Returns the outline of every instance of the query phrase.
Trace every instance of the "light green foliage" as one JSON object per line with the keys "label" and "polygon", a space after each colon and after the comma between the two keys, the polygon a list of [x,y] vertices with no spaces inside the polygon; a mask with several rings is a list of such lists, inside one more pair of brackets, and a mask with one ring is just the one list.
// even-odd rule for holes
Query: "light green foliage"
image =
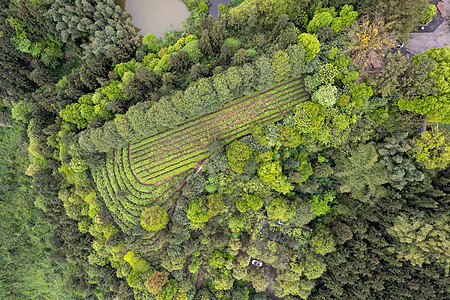
{"label": "light green foliage", "polygon": [[264,204],[260,197],[256,195],[248,194],[244,194],[240,199],[236,201],[236,205],[238,210],[243,213],[244,213],[250,208],[254,210],[254,211],[258,210],[262,208]]}
{"label": "light green foliage", "polygon": [[223,199],[222,194],[216,193],[215,194],[211,194],[207,196],[208,204],[207,203],[208,210],[207,212],[209,216],[213,217],[222,212],[224,208]]}
{"label": "light green foliage", "polygon": [[333,107],[328,109],[324,124],[320,130],[312,134],[312,136],[328,147],[331,146],[336,148],[345,143],[351,133],[350,125],[356,122],[356,116],[347,114],[342,112],[337,108]]}
{"label": "light green foliage", "polygon": [[[432,68],[427,75],[435,80],[434,86],[439,90],[437,97],[433,95],[422,97],[416,97],[412,100],[400,99],[398,103],[399,107],[402,109],[426,115],[430,122],[435,122],[450,123],[450,47],[435,48],[427,51],[422,55],[416,58],[418,63],[422,57],[427,57],[436,63],[436,68]],[[430,80],[428,77],[425,82]]]}
{"label": "light green foliage", "polygon": [[134,251],[129,251],[124,255],[123,260],[129,263],[132,268],[137,272],[141,273],[145,272],[150,269],[150,266],[147,261],[146,261],[138,254],[132,252]]}
{"label": "light green foliage", "polygon": [[308,23],[307,30],[308,33],[315,33],[320,28],[318,27],[328,26],[332,23],[333,19],[333,17],[330,12],[325,12],[317,13],[313,16],[312,20]]}
{"label": "light green foliage", "polygon": [[417,162],[422,166],[428,169],[445,169],[450,163],[450,140],[448,131],[442,130],[444,131],[429,133],[431,132],[425,132],[421,134],[420,138],[415,138],[415,144],[416,150],[412,153]]}
{"label": "light green foliage", "polygon": [[[201,78],[193,84],[188,87],[185,92],[180,102],[175,102],[175,106],[179,109],[178,110],[189,116],[197,115],[211,111],[212,108],[218,107],[221,100],[223,99],[217,99],[216,93],[214,89],[212,80],[209,78]],[[231,81],[231,77],[227,78]]]}
{"label": "light green foliage", "polygon": [[336,67],[332,64],[328,63],[321,66],[318,71],[318,74],[322,84],[326,85],[330,85],[334,83],[334,79],[338,74],[339,72]]}
{"label": "light green foliage", "polygon": [[336,250],[335,247],[335,243],[330,233],[324,230],[320,230],[320,231],[313,233],[312,237],[309,243],[309,244],[311,248],[314,252],[323,256]]}
{"label": "light green foliage", "polygon": [[126,72],[134,72],[136,66],[136,62],[135,59],[132,59],[131,61],[123,63],[117,64],[114,68],[114,72],[116,72],[122,79]]}
{"label": "light green foliage", "polygon": [[330,85],[323,85],[325,86],[321,86],[316,92],[315,91],[311,98],[312,101],[320,104],[326,107],[333,107],[337,100],[337,90],[336,86]]}
{"label": "light green foliage", "polygon": [[176,280],[174,279],[169,279],[169,281],[168,283],[164,285],[163,290],[155,296],[155,299],[158,300],[170,300],[174,299],[174,298],[177,293],[178,289],[178,285]]}
{"label": "light green foliage", "polygon": [[211,286],[215,289],[220,291],[225,290],[231,290],[233,287],[234,279],[231,274],[230,270],[223,269],[213,275],[213,280],[212,278]]}
{"label": "light green foliage", "polygon": [[225,264],[226,261],[223,253],[217,250],[216,250],[212,256],[209,260],[209,265],[213,268],[217,269],[222,268]]}
{"label": "light green foliage", "polygon": [[263,163],[258,166],[258,175],[260,179],[264,182],[269,183],[273,181],[279,176],[282,174],[282,166],[280,161],[269,161]]}
{"label": "light green foliage", "polygon": [[431,21],[437,13],[437,9],[436,5],[432,4],[428,4],[426,7],[423,19],[422,18],[422,23],[425,24]]}
{"label": "light green foliage", "polygon": [[291,72],[291,66],[289,63],[289,57],[287,53],[281,50],[278,50],[271,58],[271,62],[272,72],[274,79],[277,83],[282,81],[287,80]]}
{"label": "light green foliage", "polygon": [[388,183],[388,179],[386,175],[386,170],[384,165],[378,161],[378,155],[373,143],[368,143],[366,144],[360,144],[357,148],[350,150],[350,154],[346,157],[341,157],[336,161],[338,170],[334,175],[342,181],[340,189],[342,193],[350,192],[352,197],[365,203],[369,198],[379,196],[381,192],[380,188],[382,184]]}
{"label": "light green foliage", "polygon": [[296,204],[293,202],[291,202],[285,198],[283,198],[279,197],[279,198],[272,199],[268,205],[266,206],[267,216],[268,218],[276,220],[287,221],[294,217],[296,208]]}
{"label": "light green foliage", "polygon": [[209,9],[208,5],[204,2],[202,2],[204,1],[200,2],[199,7],[199,9],[205,12],[207,12]]}
{"label": "light green foliage", "polygon": [[332,23],[331,26],[333,29],[335,33],[336,33],[340,31],[350,25],[354,23],[358,16],[358,12],[354,11],[352,5],[344,5],[341,10],[339,14],[340,16],[336,18],[334,18]]}
{"label": "light green foliage", "polygon": [[149,231],[157,231],[163,229],[167,225],[168,219],[168,215],[166,211],[159,206],[153,206],[143,210],[141,214],[140,223],[143,228]]}
{"label": "light green foliage", "polygon": [[189,203],[189,207],[187,211],[187,218],[193,222],[200,223],[204,223],[208,221],[211,217],[206,211],[203,211],[202,207],[203,201],[202,201],[198,199],[194,199]]}
{"label": "light green foliage", "polygon": [[355,108],[358,108],[362,106],[364,102],[369,100],[368,99],[372,96],[373,96],[373,91],[371,87],[366,85],[365,83],[359,83],[355,85],[350,89],[352,96],[351,100]]}
{"label": "light green foliage", "polygon": [[332,47],[328,52],[328,59],[331,60],[335,60],[336,57],[339,52],[339,48],[335,47]]}
{"label": "light green foliage", "polygon": [[295,215],[290,221],[291,226],[296,227],[300,227],[307,224],[312,221],[315,217],[312,210],[312,206],[309,202],[302,200],[298,199],[300,200],[296,202],[296,206]]}
{"label": "light green foliage", "polygon": [[199,41],[197,40],[193,40],[186,44],[182,49],[182,50],[186,52],[188,56],[190,61],[194,64],[198,63],[201,58],[203,57],[203,53],[201,51],[199,47]]}
{"label": "light green foliage", "polygon": [[298,36],[299,45],[300,44],[304,47],[305,51],[305,61],[308,62],[314,59],[316,55],[320,50],[320,43],[317,38],[317,36],[312,34],[307,33],[303,33]]}
{"label": "light green foliage", "polygon": [[296,107],[296,111],[294,117],[295,122],[297,126],[297,130],[302,133],[310,133],[319,131],[322,127],[325,121],[325,116],[326,118],[328,112],[326,107],[320,104],[312,102],[305,102],[300,104]]}
{"label": "light green foliage", "polygon": [[189,271],[193,274],[196,274],[199,270],[203,263],[202,258],[200,257],[198,258],[197,258],[190,264],[188,266]]}
{"label": "light green foliage", "polygon": [[123,87],[123,83],[119,81],[115,80],[113,80],[108,86],[104,87],[101,89],[103,94],[111,101],[118,100],[128,100],[124,93]]}
{"label": "light green foliage", "polygon": [[230,144],[227,148],[227,154],[228,160],[232,169],[236,172],[241,174],[244,170],[245,162],[250,158],[252,154],[252,150],[244,143],[239,141],[234,141],[234,142]]}
{"label": "light green foliage", "polygon": [[346,85],[354,82],[359,78],[359,74],[358,71],[351,71],[345,75],[341,80],[344,85]]}
{"label": "light green foliage", "polygon": [[303,273],[309,280],[316,279],[322,276],[322,275],[326,270],[326,265],[321,258],[316,255],[309,252],[308,252],[304,261],[304,269]]}
{"label": "light green foliage", "polygon": [[423,217],[411,217],[404,214],[397,216],[393,226],[386,230],[389,234],[400,241],[401,245],[400,249],[396,249],[397,254],[400,259],[409,261],[412,265],[421,267],[424,263],[429,264],[435,262],[442,267],[445,271],[447,277],[450,270],[450,257],[448,254],[450,250],[450,218],[447,212],[443,212],[438,214],[434,219],[428,220]]}
{"label": "light green foliage", "polygon": [[312,213],[317,216],[319,216],[327,214],[330,210],[331,209],[329,205],[335,198],[335,191],[331,190],[319,195],[313,195],[311,199],[309,199],[310,204],[311,202],[312,209]]}
{"label": "light green foliage", "polygon": [[148,50],[152,53],[156,53],[159,51],[160,47],[158,44],[156,35],[148,33],[145,37],[142,38],[142,42],[143,44],[147,44],[148,48]]}
{"label": "light green foliage", "polygon": [[270,59],[264,56],[260,56],[255,62],[255,65],[256,69],[259,73],[259,76],[257,77],[256,84],[255,86],[257,90],[262,90],[270,88],[274,83],[274,78],[272,72],[271,63]]}
{"label": "light green foliage", "polygon": [[230,49],[232,53],[233,54],[237,52],[237,51],[241,46],[241,41],[239,39],[228,37],[230,38],[225,39],[224,44],[225,45],[227,45]]}
{"label": "light green foliage", "polygon": [[147,124],[151,126],[152,125],[156,127],[157,131],[162,131],[168,128],[170,128],[181,123],[184,119],[182,114],[177,109],[172,101],[167,97],[163,97],[148,110],[146,117],[148,122]]}
{"label": "light green foliage", "polygon": [[63,109],[59,113],[62,119],[67,122],[77,125],[77,129],[82,129],[87,128],[90,120],[98,117],[95,111],[94,106],[87,104],[73,103],[68,105]]}
{"label": "light green foliage", "polygon": [[426,115],[428,120],[432,122],[450,123],[450,93],[438,96],[433,96],[417,97],[412,100],[404,99],[406,98],[399,99],[398,104],[399,107],[404,110],[413,111],[419,114]]}
{"label": "light green foliage", "polygon": [[285,148],[295,148],[302,144],[304,144],[306,140],[305,136],[303,135],[297,130],[290,126],[282,126],[280,130],[279,137],[279,138]]}
{"label": "light green foliage", "polygon": [[264,292],[270,283],[270,280],[269,275],[265,273],[263,268],[259,268],[259,269],[249,273],[248,279],[252,281],[252,284],[256,292]]}

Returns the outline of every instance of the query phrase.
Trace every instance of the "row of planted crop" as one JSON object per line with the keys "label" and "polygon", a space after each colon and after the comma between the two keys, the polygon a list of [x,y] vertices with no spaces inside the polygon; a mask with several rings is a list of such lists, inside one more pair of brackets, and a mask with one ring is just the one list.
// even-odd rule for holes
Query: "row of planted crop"
{"label": "row of planted crop", "polygon": [[[133,202],[134,198],[125,187],[122,183],[122,181],[116,177],[115,168],[117,165],[113,166],[112,170],[107,168],[107,172],[110,184],[112,189],[110,196],[115,198],[120,204],[119,209],[123,208],[123,212],[126,212],[126,216],[130,216],[130,220],[135,220],[140,217],[141,211],[146,207],[138,205]],[[120,192],[124,193],[119,197]]]}
{"label": "row of planted crop", "polygon": [[145,164],[139,166],[133,169],[134,174],[138,176],[143,172],[147,171],[148,172],[156,172],[164,169],[173,165],[175,165],[179,162],[178,158],[183,157],[187,160],[192,157],[193,158],[202,153],[204,146],[193,147],[189,147],[189,145],[186,146],[190,148],[183,151],[178,151],[163,158],[158,161],[149,161]]}
{"label": "row of planted crop", "polygon": [[[143,208],[138,206],[144,205],[150,200],[146,199],[141,199],[134,196],[132,191],[124,184],[122,177],[120,177],[119,166],[115,161],[114,157],[111,159],[107,159],[106,166],[108,173],[111,185],[113,189],[114,195],[117,197],[121,192],[121,198],[122,198],[121,202],[124,206],[128,206],[127,209],[131,214],[135,215],[139,215]],[[133,205],[127,203],[132,201]]]}
{"label": "row of planted crop", "polygon": [[96,180],[96,184],[99,191],[115,221],[120,228],[123,232],[128,233],[130,229],[134,226],[135,220],[129,216],[129,212],[127,212],[123,206],[116,198],[110,183],[106,168],[102,168],[97,172]]}
{"label": "row of planted crop", "polygon": [[282,90],[284,86],[288,85],[292,85],[294,83],[298,83],[302,82],[298,79],[293,79],[280,84],[269,89],[265,91],[260,92],[247,97],[240,98],[227,105],[220,109],[214,112],[187,120],[185,124],[181,125],[176,128],[170,129],[160,133],[157,135],[147,138],[141,140],[132,144],[132,148],[138,148],[144,145],[148,142],[156,141],[162,135],[173,134],[182,129],[190,126],[188,124],[204,118],[206,116],[212,116],[223,111],[229,110],[230,108],[233,109],[233,107],[250,99],[258,97],[265,94],[268,94],[273,91],[277,91]]}
{"label": "row of planted crop", "polygon": [[[188,158],[181,156],[174,160],[172,160],[170,165],[162,165],[158,167],[158,171],[154,171],[153,169],[149,169],[148,173],[140,178],[147,183],[153,183],[159,180],[166,178],[171,175],[184,171],[195,166],[195,162],[201,159],[205,158],[209,156],[209,152],[205,152],[198,156]],[[248,134],[254,122],[248,122],[245,126],[237,127],[233,130],[227,130],[225,133],[224,131],[222,139],[227,143],[234,139],[244,135]],[[275,112],[272,110],[268,110],[257,119],[258,122],[264,122],[265,118],[273,122],[281,119],[287,113],[292,111],[293,106],[289,106],[282,110],[277,109]],[[237,136],[235,136],[235,133],[241,133]]]}
{"label": "row of planted crop", "polygon": [[117,213],[117,210],[114,205],[114,200],[110,197],[106,187],[105,180],[108,180],[103,177],[103,168],[101,169],[97,169],[92,171],[92,175],[96,183],[97,189],[99,192],[112,217],[116,224],[120,227],[123,232],[127,227],[121,220],[121,216]]}
{"label": "row of planted crop", "polygon": [[202,139],[202,136],[219,134],[224,128],[238,124],[243,120],[250,118],[266,108],[271,108],[276,107],[287,100],[299,95],[306,95],[303,90],[298,90],[288,94],[286,94],[279,97],[273,103],[269,101],[257,106],[252,110],[249,109],[241,112],[237,111],[225,119],[216,120],[214,126],[199,127],[195,132],[189,128],[182,132],[183,139],[178,140],[176,144],[174,140],[171,136],[166,137],[166,140],[162,140],[159,144],[155,144],[148,148],[142,149],[142,151],[136,152],[132,157],[133,166],[141,161],[144,157],[155,157],[180,146],[180,143],[185,143],[192,142],[201,143]]}
{"label": "row of planted crop", "polygon": [[[258,111],[258,114],[251,117],[246,117],[245,119],[241,119],[231,126],[221,131],[217,131],[215,135],[208,138],[202,137],[198,138],[198,140],[203,140],[204,142],[200,147],[204,148],[208,143],[207,139],[221,139],[229,131],[233,130],[237,127],[244,126],[249,123],[253,123],[259,119],[259,118],[263,117],[274,110],[278,110],[283,107],[291,105],[292,106],[298,102],[290,100],[293,98],[286,98],[281,100],[280,100],[277,107],[268,107],[264,109]],[[169,162],[173,165],[173,160],[186,154],[191,155],[199,150],[191,150],[200,148],[194,144],[185,144],[182,148],[182,150],[178,151],[179,149],[174,150],[176,153],[170,152],[164,157],[159,159],[165,161],[158,161],[157,165],[153,164],[153,159],[147,161],[143,160],[141,164],[137,166],[133,165],[134,174],[138,175],[145,170],[154,171],[159,170],[165,167],[165,164]],[[299,93],[294,95],[295,96],[303,95],[306,97],[303,93]],[[156,170],[153,168],[157,168]]]}
{"label": "row of planted crop", "polygon": [[121,155],[122,160],[121,161],[121,165],[119,166],[126,176],[127,179],[131,186],[137,191],[144,194],[152,194],[157,187],[152,185],[145,185],[138,181],[131,169],[129,154],[129,152],[128,148],[123,148],[118,150],[117,151],[122,154]]}
{"label": "row of planted crop", "polygon": [[145,182],[149,184],[151,183],[155,183],[170,177],[180,175],[185,172],[195,167],[198,161],[203,159],[209,157],[209,153],[207,152],[201,155],[197,156],[195,161],[191,161],[184,164],[180,162],[178,165],[155,176],[156,175],[151,175],[143,176],[142,178]]}
{"label": "row of planted crop", "polygon": [[284,93],[288,92],[292,89],[303,88],[303,86],[300,82],[286,86],[277,89],[246,100],[238,101],[231,105],[209,114],[204,115],[192,120],[190,120],[176,128],[170,130],[148,138],[140,141],[140,142],[131,145],[132,153],[139,150],[144,147],[149,143],[156,143],[160,140],[169,135],[175,138],[179,137],[178,135],[180,131],[188,128],[195,131],[195,128],[192,128],[193,124],[198,124],[202,123],[206,125],[211,125],[216,119],[226,115],[230,113],[240,109],[244,109],[253,103],[258,102],[265,100],[269,98],[276,97]]}
{"label": "row of planted crop", "polygon": [[[265,112],[269,109],[276,109],[286,104],[286,102],[290,102],[293,97],[304,95],[306,98],[306,94],[299,92],[295,94],[288,94],[282,97],[278,100],[276,105],[267,104],[266,106],[262,106],[255,110],[242,114],[236,113],[233,119],[221,122],[217,122],[215,131],[212,131],[212,128],[208,128],[201,132],[197,132],[197,136],[194,136],[190,131],[185,133],[185,142],[180,146],[173,144],[172,139],[168,139],[166,143],[172,149],[166,149],[160,145],[155,145],[155,150],[142,154],[140,158],[136,157],[132,164],[133,170],[140,168],[137,172],[138,172],[144,169],[140,166],[151,164],[152,161],[159,160],[158,163],[161,164],[160,160],[164,159],[168,161],[186,151],[205,146],[205,138],[210,139],[217,138],[221,135],[223,135],[223,131],[229,129],[229,127],[238,126],[246,121],[251,120]],[[157,155],[166,155],[162,157]],[[194,138],[196,140],[190,140]]]}
{"label": "row of planted crop", "polygon": [[129,166],[127,169],[128,162],[123,160],[123,151],[119,149],[115,154],[117,164],[115,167],[116,174],[117,174],[128,192],[135,198],[133,202],[137,204],[145,205],[152,201],[155,197],[150,193],[146,192],[147,189],[153,190],[157,187],[151,187],[143,185],[137,185],[143,187],[144,191],[137,189],[135,185],[137,181],[132,174],[131,175],[134,180],[134,185],[132,180],[130,182],[130,176],[125,173],[131,173]]}
{"label": "row of planted crop", "polygon": [[160,175],[160,176],[150,179],[146,180],[145,182],[149,184],[156,183],[160,181],[165,180],[170,177],[175,176],[179,176],[185,173],[194,168],[197,163],[195,161],[184,166],[174,170],[171,170],[166,173]]}
{"label": "row of planted crop", "polygon": [[249,106],[265,101],[276,100],[275,98],[299,89],[304,89],[300,81],[296,83],[285,87],[281,87],[277,90],[271,91],[270,93],[262,94],[259,96],[222,109],[211,114],[205,115],[195,120],[191,120],[180,126],[174,129],[143,140],[136,144],[132,144],[130,148],[132,155],[146,148],[150,144],[154,144],[165,139],[169,135],[175,144],[179,138],[184,139],[184,132],[186,129],[194,134],[197,129],[201,127],[208,127],[215,124],[218,118],[225,118],[230,114],[234,114],[241,111],[247,111]]}

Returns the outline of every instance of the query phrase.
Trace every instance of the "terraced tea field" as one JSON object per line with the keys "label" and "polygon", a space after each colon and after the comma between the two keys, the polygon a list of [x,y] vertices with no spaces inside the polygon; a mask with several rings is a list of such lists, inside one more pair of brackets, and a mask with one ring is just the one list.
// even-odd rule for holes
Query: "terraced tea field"
{"label": "terraced tea field", "polygon": [[226,143],[248,134],[255,123],[266,123],[279,121],[287,114],[291,113],[296,105],[309,99],[301,79],[295,79],[283,83],[263,92],[239,99],[217,111],[189,120],[182,125],[154,136],[129,144],[128,148],[117,149],[112,153],[108,153],[105,167],[93,172],[98,188],[116,222],[125,233],[130,233],[139,221],[141,211],[146,207],[153,205],[158,205],[167,210],[173,209],[172,205],[178,196],[188,174],[194,171],[193,167],[209,156],[207,145],[216,139]]}

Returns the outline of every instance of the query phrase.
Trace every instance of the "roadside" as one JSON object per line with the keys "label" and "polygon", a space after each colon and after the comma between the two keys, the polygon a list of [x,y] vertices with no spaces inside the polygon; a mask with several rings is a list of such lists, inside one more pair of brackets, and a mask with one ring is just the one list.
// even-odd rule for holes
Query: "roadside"
{"label": "roadside", "polygon": [[423,54],[426,51],[433,48],[437,48],[446,46],[450,46],[450,28],[448,22],[450,15],[450,2],[444,5],[444,12],[441,16],[445,19],[438,28],[433,32],[418,32],[410,33],[410,38],[407,43],[405,47],[407,51],[408,51],[413,55]]}

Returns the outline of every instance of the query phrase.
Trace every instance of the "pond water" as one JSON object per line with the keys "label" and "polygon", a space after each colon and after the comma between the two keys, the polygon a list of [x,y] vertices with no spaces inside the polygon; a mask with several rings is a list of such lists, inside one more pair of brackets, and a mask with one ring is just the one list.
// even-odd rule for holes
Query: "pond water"
{"label": "pond water", "polygon": [[140,29],[139,34],[144,36],[148,33],[154,34],[158,37],[163,37],[164,33],[167,29],[171,29],[180,30],[182,27],[182,23],[190,14],[186,6],[179,0],[115,0],[116,4],[130,13],[132,17],[132,22],[134,26]]}
{"label": "pond water", "polygon": [[210,6],[210,15],[211,15],[217,18],[218,16],[218,4],[223,4],[227,6],[231,0],[224,0],[226,1],[220,0],[210,0],[211,5]]}

